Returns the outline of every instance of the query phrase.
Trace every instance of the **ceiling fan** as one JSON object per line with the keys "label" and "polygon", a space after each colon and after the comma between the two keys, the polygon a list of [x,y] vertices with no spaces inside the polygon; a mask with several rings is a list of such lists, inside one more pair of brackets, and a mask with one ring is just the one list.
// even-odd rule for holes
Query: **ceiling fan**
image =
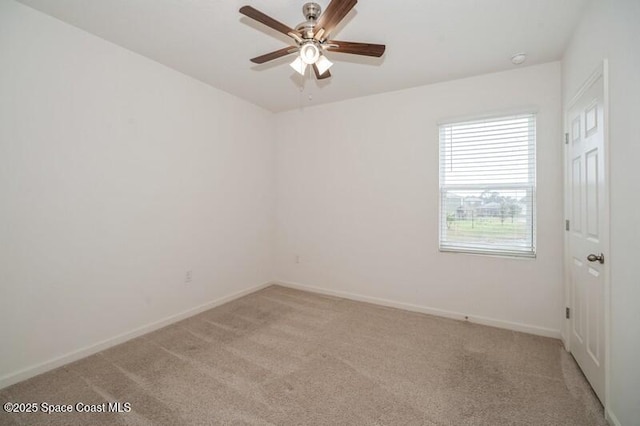
{"label": "ceiling fan", "polygon": [[295,44],[251,59],[255,64],[261,64],[294,53],[298,53],[296,59],[291,63],[291,67],[299,73],[304,76],[307,66],[311,65],[318,80],[331,77],[329,69],[333,64],[323,53],[329,51],[375,57],[381,57],[385,51],[385,45],[353,42],[340,41],[329,38],[336,27],[355,5],[358,0],[332,0],[327,7],[325,12],[321,14],[321,7],[316,3],[311,2],[304,5],[302,10],[306,21],[298,25],[294,29],[274,19],[250,6],[244,6],[239,10],[242,14],[292,38]]}

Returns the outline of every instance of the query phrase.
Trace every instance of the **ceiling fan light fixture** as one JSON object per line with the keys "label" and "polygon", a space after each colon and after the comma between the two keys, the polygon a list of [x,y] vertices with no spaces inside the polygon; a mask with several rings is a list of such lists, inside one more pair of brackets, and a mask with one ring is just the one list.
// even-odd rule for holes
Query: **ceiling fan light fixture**
{"label": "ceiling fan light fixture", "polygon": [[318,70],[319,75],[322,75],[330,69],[333,64],[326,56],[322,55],[321,55],[316,62],[316,66]]}
{"label": "ceiling fan light fixture", "polygon": [[311,65],[317,62],[320,56],[320,52],[317,46],[313,43],[306,43],[301,47],[300,52],[300,57],[303,62],[308,65]]}
{"label": "ceiling fan light fixture", "polygon": [[307,64],[302,60],[300,56],[298,56],[290,65],[295,71],[304,76],[306,70]]}

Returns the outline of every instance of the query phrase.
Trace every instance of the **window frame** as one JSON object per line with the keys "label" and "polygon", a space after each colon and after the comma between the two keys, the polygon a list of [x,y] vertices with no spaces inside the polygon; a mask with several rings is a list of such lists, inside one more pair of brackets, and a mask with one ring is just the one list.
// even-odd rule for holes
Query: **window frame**
{"label": "window frame", "polygon": [[[438,164],[439,170],[438,177],[439,181],[438,196],[438,240],[439,252],[483,255],[514,258],[532,259],[537,257],[537,179],[538,111],[529,109],[528,110],[510,111],[480,116],[458,118],[445,121],[437,122],[438,136]],[[530,178],[527,183],[508,183],[465,185],[444,185],[443,180],[445,171],[443,171],[443,127],[459,125],[468,125],[475,122],[503,119],[507,120],[516,118],[520,116],[530,116],[534,136],[529,141],[529,174]],[[491,190],[494,189],[525,190],[530,200],[531,212],[528,216],[527,223],[531,239],[531,247],[523,250],[499,248],[499,244],[492,245],[488,244],[483,247],[476,243],[447,242],[443,234],[447,228],[446,212],[443,212],[447,192],[462,191],[470,191]]]}

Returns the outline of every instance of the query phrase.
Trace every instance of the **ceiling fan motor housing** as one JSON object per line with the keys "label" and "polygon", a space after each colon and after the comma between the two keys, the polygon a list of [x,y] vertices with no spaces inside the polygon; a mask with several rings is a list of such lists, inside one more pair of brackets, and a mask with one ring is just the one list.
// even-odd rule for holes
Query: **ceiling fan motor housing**
{"label": "ceiling fan motor housing", "polygon": [[313,38],[314,32],[315,27],[317,20],[321,13],[321,7],[317,3],[309,2],[304,5],[302,9],[303,14],[306,20],[298,25],[295,28],[300,34],[303,39],[309,39]]}

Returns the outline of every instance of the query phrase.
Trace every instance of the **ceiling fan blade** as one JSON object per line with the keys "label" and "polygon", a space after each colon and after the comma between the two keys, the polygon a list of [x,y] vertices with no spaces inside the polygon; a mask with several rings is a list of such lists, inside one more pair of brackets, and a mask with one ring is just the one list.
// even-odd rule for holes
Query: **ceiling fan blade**
{"label": "ceiling fan blade", "polygon": [[324,74],[320,75],[316,64],[314,64],[313,67],[314,72],[317,79],[320,80],[325,79],[331,77],[331,74],[329,70],[326,70]]}
{"label": "ceiling fan blade", "polygon": [[324,35],[330,36],[329,35],[348,13],[353,8],[357,2],[357,0],[332,0],[320,17],[315,27],[319,30],[324,28]]}
{"label": "ceiling fan blade", "polygon": [[386,47],[385,45],[366,43],[350,42],[334,40],[328,40],[326,49],[333,52],[345,53],[359,55],[376,57],[380,57],[384,54]]}
{"label": "ceiling fan blade", "polygon": [[250,61],[257,64],[261,64],[270,61],[287,55],[295,52],[298,50],[296,47],[290,46],[285,48],[274,51],[257,57],[250,59]]}
{"label": "ceiling fan blade", "polygon": [[250,6],[244,6],[239,9],[240,13],[265,25],[288,36],[290,32],[295,32],[295,30],[261,12],[254,8]]}

